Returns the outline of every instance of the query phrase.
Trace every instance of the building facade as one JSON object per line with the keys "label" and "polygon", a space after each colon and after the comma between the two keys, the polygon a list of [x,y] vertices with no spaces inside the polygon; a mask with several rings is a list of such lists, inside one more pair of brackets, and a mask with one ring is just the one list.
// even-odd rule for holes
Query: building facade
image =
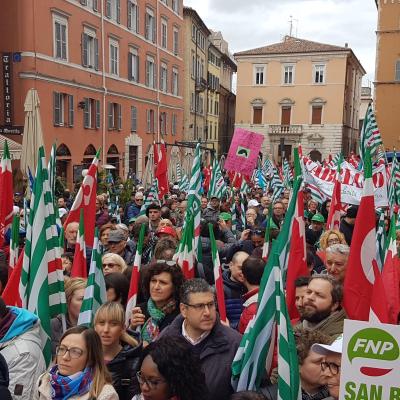
{"label": "building facade", "polygon": [[286,36],[282,42],[234,54],[238,66],[237,81],[237,104],[241,106],[236,108],[236,126],[264,134],[263,152],[276,161],[280,161],[282,155],[291,160],[293,153],[293,148],[300,143],[304,153],[316,160],[321,160],[331,153],[342,151],[344,155],[356,149],[358,142],[359,111],[361,90],[361,80],[365,72],[362,66],[350,48],[328,45],[292,37]]}
{"label": "building facade", "polygon": [[382,137],[384,145],[386,149],[400,148],[400,136],[399,132],[400,116],[398,110],[398,105],[400,101],[400,55],[398,50],[400,39],[400,28],[399,24],[400,14],[400,5],[399,1],[389,0],[375,0],[378,12],[378,18],[376,52],[375,81],[374,84],[375,88],[374,93],[376,118]]}
{"label": "building facade", "polygon": [[[3,68],[5,55],[12,56],[12,70],[11,74],[13,121],[6,121],[6,95],[0,99],[0,125],[24,126],[24,99],[29,88],[36,88],[39,94],[45,147],[48,155],[53,142],[57,143],[57,172],[69,186],[80,178],[81,170],[89,164],[98,148],[102,147],[101,162],[113,166],[116,175],[123,177],[134,174],[140,178],[144,170],[144,161],[153,141],[163,137],[166,142],[181,140],[183,129],[183,6],[181,0],[57,0],[4,0],[0,17],[0,49],[3,54]],[[22,142],[21,136],[13,135],[13,139]],[[3,73],[3,88],[6,83]]]}

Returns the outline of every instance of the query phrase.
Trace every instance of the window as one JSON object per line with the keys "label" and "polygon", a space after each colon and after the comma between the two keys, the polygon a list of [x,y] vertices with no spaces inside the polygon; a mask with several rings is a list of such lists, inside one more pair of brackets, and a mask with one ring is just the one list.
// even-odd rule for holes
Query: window
{"label": "window", "polygon": [[312,119],[311,124],[321,124],[322,122],[322,105],[313,105],[312,108]]}
{"label": "window", "polygon": [[156,87],[155,78],[155,65],[154,58],[150,56],[147,56],[146,65],[146,86],[151,87],[149,88],[154,88]]}
{"label": "window", "polygon": [[192,27],[192,39],[195,39],[196,38],[196,34],[197,30],[196,25],[193,24]]}
{"label": "window", "polygon": [[168,27],[167,20],[163,19],[161,19],[161,48],[162,46],[165,50],[167,47],[167,33]]}
{"label": "window", "polygon": [[137,130],[137,107],[133,106],[131,106],[131,132],[136,132]]}
{"label": "window", "polygon": [[109,102],[108,105],[108,130],[121,130],[122,128],[122,111],[121,104]]}
{"label": "window", "polygon": [[180,54],[179,53],[179,31],[175,26],[173,29],[173,53],[176,55]]}
{"label": "window", "polygon": [[160,134],[162,135],[166,135],[167,133],[167,113],[165,112],[161,112],[160,115]]}
{"label": "window", "polygon": [[196,74],[196,60],[195,55],[196,54],[192,53],[192,63],[191,74],[192,78],[195,78]]}
{"label": "window", "polygon": [[171,129],[171,133],[172,135],[176,135],[177,131],[177,116],[176,114],[172,114]]}
{"label": "window", "polygon": [[215,115],[217,115],[218,117],[219,113],[219,102],[217,101],[215,101]]}
{"label": "window", "polygon": [[314,65],[314,83],[321,84],[325,82],[325,65]]}
{"label": "window", "polygon": [[396,81],[400,81],[400,61],[396,61],[395,70],[395,79]]}
{"label": "window", "polygon": [[139,58],[138,54],[137,49],[131,48],[129,49],[128,58],[128,79],[131,81],[135,82],[139,82]]}
{"label": "window", "polygon": [[118,23],[120,23],[120,0],[106,0],[105,7],[106,5],[106,17]]}
{"label": "window", "polygon": [[128,12],[128,16],[127,23],[128,29],[129,29],[137,33],[138,33],[139,29],[139,17],[138,6],[136,2],[136,0],[128,0],[127,8]]}
{"label": "window", "polygon": [[179,13],[179,0],[172,0],[172,8],[175,13]]}
{"label": "window", "polygon": [[74,123],[74,103],[73,96],[68,94],[57,92],[53,92],[53,122],[54,126],[60,126],[73,127]]}
{"label": "window", "polygon": [[155,117],[155,113],[153,109],[148,109],[146,113],[147,121],[147,133],[155,133],[154,128],[155,126],[154,121]]}
{"label": "window", "polygon": [[293,84],[294,80],[294,66],[292,65],[285,65],[284,68],[284,78],[283,80],[284,84]]}
{"label": "window", "polygon": [[146,7],[145,22],[145,37],[146,39],[155,43],[156,39],[156,25],[155,20],[154,13],[151,9],[147,8]]}
{"label": "window", "polygon": [[109,43],[110,59],[110,73],[114,75],[119,75],[119,46],[118,42],[112,39],[111,38]]}
{"label": "window", "polygon": [[282,106],[281,107],[281,125],[285,125],[286,126],[291,124],[291,111],[292,107],[289,105],[284,105]]}
{"label": "window", "polygon": [[253,124],[262,124],[262,114],[263,108],[261,107],[253,107]]}
{"label": "window", "polygon": [[84,32],[82,35],[82,64],[84,67],[93,68],[98,71],[99,54],[98,51],[98,40],[96,37],[96,32],[90,29],[85,27]]}
{"label": "window", "polygon": [[90,98],[84,98],[85,107],[84,110],[84,128],[89,129],[99,129],[100,127],[100,100],[98,100]]}
{"label": "window", "polygon": [[81,4],[90,8],[97,12],[98,10],[98,1],[100,0],[80,0],[80,2]]}
{"label": "window", "polygon": [[254,84],[257,85],[264,85],[265,83],[265,66],[256,66],[258,65],[254,66]]}
{"label": "window", "polygon": [[58,15],[53,14],[54,38],[54,57],[58,59],[64,60],[68,60],[67,45],[67,39],[68,35],[67,24],[67,19]]}
{"label": "window", "polygon": [[168,73],[167,66],[165,63],[161,63],[160,68],[160,91],[165,92],[167,92],[167,77]]}
{"label": "window", "polygon": [[178,86],[179,77],[178,70],[177,68],[173,68],[172,71],[172,86],[171,90],[172,94],[178,96],[179,93]]}

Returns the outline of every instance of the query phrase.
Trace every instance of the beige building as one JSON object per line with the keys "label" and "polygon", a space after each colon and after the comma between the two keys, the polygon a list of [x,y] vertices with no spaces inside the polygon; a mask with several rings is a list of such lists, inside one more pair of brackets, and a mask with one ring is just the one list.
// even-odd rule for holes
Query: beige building
{"label": "beige building", "polygon": [[207,137],[207,98],[208,84],[207,80],[208,62],[208,54],[209,42],[208,38],[211,33],[198,14],[195,10],[189,7],[184,7],[183,11],[184,19],[184,63],[185,67],[184,86],[184,140],[189,141],[206,141]]}
{"label": "beige building", "polygon": [[367,110],[369,104],[373,102],[372,95],[372,88],[368,86],[363,86],[361,89],[360,109],[359,113],[360,125],[360,134],[361,132],[362,126]]}
{"label": "beige building", "polygon": [[358,144],[359,111],[361,90],[361,79],[366,72],[350,48],[324,44],[292,37],[286,36],[282,42],[255,49],[239,52],[234,55],[238,67],[237,80],[237,95],[236,126],[264,134],[263,153],[279,162],[283,151],[286,158],[291,159],[294,147],[301,142],[304,154],[311,156],[315,160],[320,160],[332,153],[342,151],[345,156],[351,151],[355,151]]}
{"label": "beige building", "polygon": [[375,81],[375,108],[377,121],[382,137],[384,144],[387,149],[400,148],[400,135],[399,131],[400,119],[400,114],[398,111],[398,106],[400,102],[400,55],[399,51],[400,35],[400,2],[392,0],[375,0],[378,11],[378,18],[376,56]]}

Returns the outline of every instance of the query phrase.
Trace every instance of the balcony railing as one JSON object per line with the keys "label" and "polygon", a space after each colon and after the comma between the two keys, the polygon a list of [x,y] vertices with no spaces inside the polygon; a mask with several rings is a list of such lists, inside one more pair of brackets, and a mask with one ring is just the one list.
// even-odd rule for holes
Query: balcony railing
{"label": "balcony railing", "polygon": [[290,135],[298,135],[302,134],[302,125],[269,125],[269,134]]}

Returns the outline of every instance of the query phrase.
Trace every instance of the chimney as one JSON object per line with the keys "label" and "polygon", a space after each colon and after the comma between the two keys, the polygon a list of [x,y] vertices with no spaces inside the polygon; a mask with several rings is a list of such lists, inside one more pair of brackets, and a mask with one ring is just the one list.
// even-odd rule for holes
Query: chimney
{"label": "chimney", "polygon": [[345,46],[345,48],[348,48],[348,43],[346,41]]}

